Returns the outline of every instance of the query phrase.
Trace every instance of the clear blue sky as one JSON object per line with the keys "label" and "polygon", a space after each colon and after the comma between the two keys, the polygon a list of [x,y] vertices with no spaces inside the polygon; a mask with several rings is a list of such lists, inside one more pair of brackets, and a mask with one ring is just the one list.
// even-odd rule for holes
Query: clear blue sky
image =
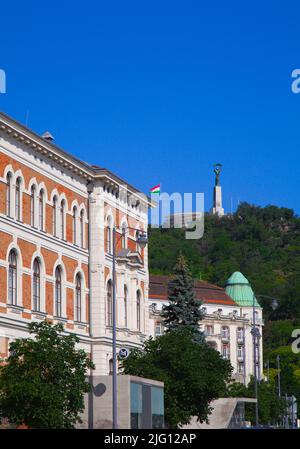
{"label": "clear blue sky", "polygon": [[70,2],[54,0],[50,2],[30,1],[1,4],[1,38],[0,67],[7,72],[7,93],[0,96],[0,109],[25,124],[28,110],[28,126],[39,133],[49,130],[53,133],[58,145],[87,161],[110,169],[145,192],[160,181],[165,192],[205,192],[205,209],[211,207],[213,180],[212,163],[223,162],[222,181],[225,210],[230,210],[231,197],[235,208],[238,200],[262,205],[273,204],[294,208],[299,214],[300,95],[291,94],[291,71],[300,67],[299,2],[265,1],[150,1],[100,1]]}

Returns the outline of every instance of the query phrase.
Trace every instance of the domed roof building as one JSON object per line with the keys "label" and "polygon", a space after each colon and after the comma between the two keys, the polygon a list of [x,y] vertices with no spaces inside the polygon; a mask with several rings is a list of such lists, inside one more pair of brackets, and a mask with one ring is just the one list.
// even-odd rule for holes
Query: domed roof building
{"label": "domed roof building", "polygon": [[253,307],[253,300],[254,298],[255,307],[260,307],[259,303],[255,297],[254,293],[248,280],[241,272],[234,272],[227,281],[225,285],[225,291],[238,305],[246,307]]}

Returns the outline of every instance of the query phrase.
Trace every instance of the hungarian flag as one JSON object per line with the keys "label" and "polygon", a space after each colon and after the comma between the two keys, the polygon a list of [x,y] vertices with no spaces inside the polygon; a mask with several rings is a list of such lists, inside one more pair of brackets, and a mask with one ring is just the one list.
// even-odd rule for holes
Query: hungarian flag
{"label": "hungarian flag", "polygon": [[159,184],[150,189],[150,193],[153,194],[160,194],[160,189],[161,185]]}

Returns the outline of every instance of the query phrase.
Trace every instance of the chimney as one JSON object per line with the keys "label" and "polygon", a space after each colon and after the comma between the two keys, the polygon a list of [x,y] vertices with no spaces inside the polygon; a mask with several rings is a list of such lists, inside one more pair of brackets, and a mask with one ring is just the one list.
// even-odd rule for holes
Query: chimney
{"label": "chimney", "polygon": [[50,132],[46,131],[43,135],[42,133],[42,138],[45,140],[50,142],[54,140],[54,138]]}

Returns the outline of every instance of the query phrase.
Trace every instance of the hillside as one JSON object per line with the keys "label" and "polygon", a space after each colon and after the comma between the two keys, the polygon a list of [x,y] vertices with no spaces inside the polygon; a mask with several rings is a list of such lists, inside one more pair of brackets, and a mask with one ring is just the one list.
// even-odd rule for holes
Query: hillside
{"label": "hillside", "polygon": [[157,274],[171,274],[177,256],[180,250],[188,258],[193,276],[223,286],[230,274],[235,271],[241,271],[250,281],[254,290],[258,294],[273,296],[279,299],[280,306],[275,312],[271,312],[267,303],[263,305],[267,313],[269,309],[271,319],[289,319],[300,318],[300,218],[290,209],[272,206],[260,207],[242,203],[234,215],[219,218],[214,216],[206,215],[204,235],[202,239],[196,240],[186,240],[182,229],[149,229],[149,256],[150,272]]}

